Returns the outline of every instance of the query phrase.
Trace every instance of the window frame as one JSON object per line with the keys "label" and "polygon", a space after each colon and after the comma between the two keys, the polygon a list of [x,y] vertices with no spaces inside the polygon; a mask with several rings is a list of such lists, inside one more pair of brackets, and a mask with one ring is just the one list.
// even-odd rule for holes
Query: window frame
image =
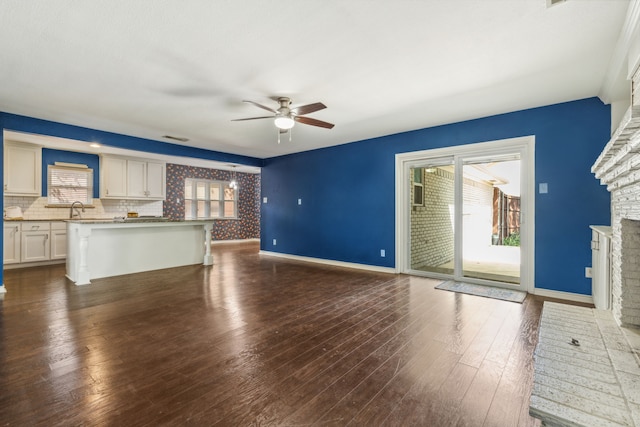
{"label": "window frame", "polygon": [[[424,168],[417,167],[413,169],[412,185],[412,206],[425,206],[424,193]],[[419,177],[418,181],[415,180]],[[416,200],[419,198],[421,200]]]}
{"label": "window frame", "polygon": [[[56,207],[67,207],[76,201],[82,202],[85,206],[85,207],[93,205],[94,180],[93,169],[85,165],[77,164],[61,164],[57,163],[47,165],[47,206]],[[81,173],[86,175],[87,186],[53,185],[52,180],[53,174],[57,171],[66,171],[64,170],[76,173]],[[53,194],[55,188],[68,189],[82,189],[86,190],[86,197],[82,199],[74,198],[74,200],[63,200]]]}
{"label": "window frame", "polygon": [[[196,178],[185,178],[184,209],[185,207],[184,218],[188,220],[229,219],[238,219],[238,197],[239,193],[238,188],[232,188],[230,181],[202,179]],[[225,216],[225,205],[230,202],[233,204],[233,216]],[[219,197],[216,201],[211,199],[211,188],[216,186],[219,190]],[[199,198],[197,193],[199,183],[204,185],[204,197]],[[218,202],[217,216],[212,215],[212,208],[214,202]],[[226,199],[225,195],[227,191],[233,191],[233,199]],[[200,211],[198,207],[200,201],[204,209],[204,214],[200,215]],[[191,197],[187,197],[187,186],[191,186]],[[190,201],[190,207],[188,207],[188,201]]]}

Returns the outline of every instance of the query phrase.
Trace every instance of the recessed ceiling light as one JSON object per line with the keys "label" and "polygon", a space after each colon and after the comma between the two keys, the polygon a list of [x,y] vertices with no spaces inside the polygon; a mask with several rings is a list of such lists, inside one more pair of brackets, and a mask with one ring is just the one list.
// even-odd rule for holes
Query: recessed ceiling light
{"label": "recessed ceiling light", "polygon": [[568,0],[546,0],[546,4],[547,8],[551,7],[552,6],[558,5],[558,4],[566,2]]}
{"label": "recessed ceiling light", "polygon": [[182,142],[186,142],[190,140],[189,139],[184,137],[180,137],[169,135],[164,135],[163,138],[165,138]]}

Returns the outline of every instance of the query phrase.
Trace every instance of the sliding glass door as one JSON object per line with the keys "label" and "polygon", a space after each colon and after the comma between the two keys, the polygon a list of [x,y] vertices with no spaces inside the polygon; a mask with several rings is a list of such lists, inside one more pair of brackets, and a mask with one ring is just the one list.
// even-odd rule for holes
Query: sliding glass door
{"label": "sliding glass door", "polygon": [[482,279],[512,284],[520,284],[521,255],[520,246],[520,183],[521,165],[519,153],[515,153],[487,158],[462,158],[462,255],[462,277]]}
{"label": "sliding glass door", "polygon": [[457,146],[452,155],[442,155],[443,150],[435,150],[433,157],[426,151],[424,157],[416,156],[411,160],[403,162],[403,213],[406,224],[404,228],[407,238],[403,243],[407,249],[404,272],[412,274],[527,290],[523,278],[523,272],[529,272],[529,248],[525,245],[531,241],[529,233],[523,223],[526,211],[533,207],[523,196],[527,191],[529,176],[526,159],[528,154],[526,146],[504,147],[478,150],[475,143],[466,150]]}

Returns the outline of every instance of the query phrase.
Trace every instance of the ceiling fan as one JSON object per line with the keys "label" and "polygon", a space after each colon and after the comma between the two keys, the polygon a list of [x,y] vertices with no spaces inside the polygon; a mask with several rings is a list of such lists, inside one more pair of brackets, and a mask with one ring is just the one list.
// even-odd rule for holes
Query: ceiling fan
{"label": "ceiling fan", "polygon": [[279,129],[279,133],[287,133],[295,124],[295,122],[330,129],[334,127],[334,124],[304,116],[305,115],[327,108],[323,103],[319,102],[292,108],[290,98],[286,97],[278,97],[277,100],[280,106],[277,110],[249,100],[243,100],[243,102],[249,103],[274,114],[269,116],[254,117],[241,119],[236,119],[231,121],[241,121],[263,119],[274,119],[275,126]]}

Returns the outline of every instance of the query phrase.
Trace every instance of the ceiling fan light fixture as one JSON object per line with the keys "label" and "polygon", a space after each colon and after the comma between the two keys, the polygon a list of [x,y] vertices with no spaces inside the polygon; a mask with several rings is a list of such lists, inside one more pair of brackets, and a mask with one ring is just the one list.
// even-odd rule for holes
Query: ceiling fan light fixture
{"label": "ceiling fan light fixture", "polygon": [[278,116],[274,119],[274,123],[277,128],[285,130],[291,129],[294,126],[295,122],[292,117],[286,116]]}

